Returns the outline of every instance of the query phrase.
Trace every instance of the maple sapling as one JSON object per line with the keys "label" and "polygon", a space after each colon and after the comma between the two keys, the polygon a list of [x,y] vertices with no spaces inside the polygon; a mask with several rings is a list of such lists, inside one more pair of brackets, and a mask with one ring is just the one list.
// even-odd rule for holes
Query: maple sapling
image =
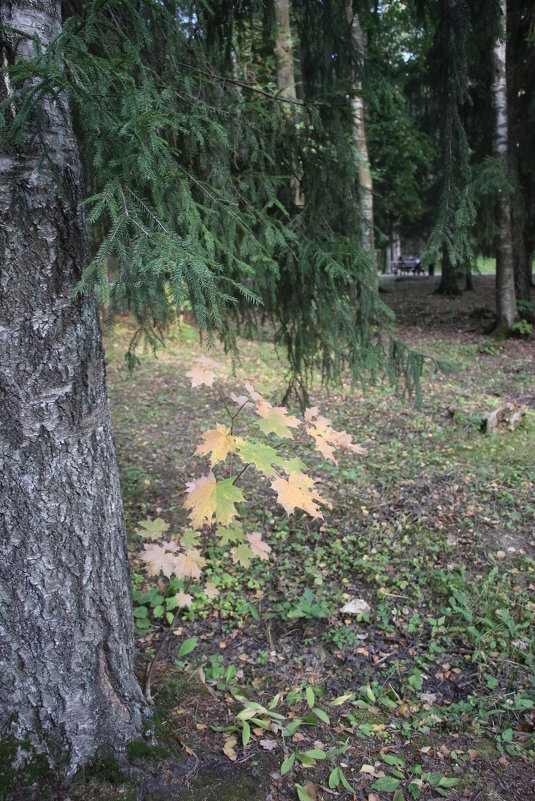
{"label": "maple sapling", "polygon": [[[162,539],[169,526],[162,521],[145,521],[138,533],[148,540],[141,555],[150,576],[175,577],[182,586],[169,605],[175,612],[166,616],[169,627],[147,670],[144,695],[150,700],[150,679],[155,664],[181,612],[192,604],[191,585],[200,581],[206,562],[205,553],[208,542],[225,549],[232,560],[247,568],[254,557],[268,561],[272,549],[257,531],[247,532],[241,519],[239,507],[246,499],[238,483],[247,469],[252,468],[270,480],[270,487],[276,494],[277,501],[289,515],[299,509],[314,518],[324,518],[320,507],[328,505],[316,488],[314,479],[303,472],[304,465],[299,458],[287,458],[282,454],[281,445],[309,439],[324,458],[336,463],[335,450],[343,449],[359,454],[366,453],[362,447],[354,443],[347,433],[334,431],[329,420],[321,415],[317,407],[307,409],[303,421],[289,414],[285,407],[272,406],[250,383],[245,383],[245,395],[231,394],[228,400],[224,397],[212,369],[196,368],[187,373],[193,388],[206,386],[215,392],[229,418],[228,424],[217,423],[215,428],[205,431],[194,454],[209,458],[209,472],[188,483],[184,507],[188,510],[191,527],[179,538]],[[235,432],[237,418],[250,411],[256,415],[256,424],[264,439],[238,436]],[[216,585],[209,583],[202,589],[205,596],[211,600],[219,594]],[[235,456],[241,463],[240,469],[235,473]]]}

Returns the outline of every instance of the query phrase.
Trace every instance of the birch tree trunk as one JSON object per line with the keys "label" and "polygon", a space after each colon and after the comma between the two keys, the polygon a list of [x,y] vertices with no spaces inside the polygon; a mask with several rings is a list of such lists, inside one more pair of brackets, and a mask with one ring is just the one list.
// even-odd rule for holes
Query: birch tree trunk
{"label": "birch tree trunk", "polygon": [[[362,241],[363,249],[369,253],[374,267],[376,263],[374,229],[373,186],[365,128],[365,113],[362,95],[362,82],[354,75],[351,102],[353,117],[353,124],[352,135],[355,148],[358,154],[359,198],[362,221]],[[347,22],[350,27],[351,36],[362,57],[365,58],[367,47],[366,37],[359,20],[358,14],[353,11],[352,0],[346,0],[345,10]]]}
{"label": "birch tree trunk", "polygon": [[[275,50],[277,73],[277,84],[280,97],[292,104],[297,103],[292,37],[291,33],[289,0],[274,0],[274,4],[277,27]],[[295,206],[301,207],[305,204],[301,183],[302,174],[300,169],[294,165],[290,181]],[[292,105],[290,113],[294,120],[296,106]]]}
{"label": "birch tree trunk", "polygon": [[[496,255],[496,306],[497,318],[496,327],[497,331],[509,332],[517,316],[514,273],[512,222],[510,200],[506,192],[501,192],[496,205],[496,214],[497,232],[495,245]],[[501,160],[505,173],[508,163],[508,119],[507,96],[506,55],[506,41],[507,21],[506,0],[500,0],[501,20],[504,33],[497,36],[493,52],[494,70],[493,91],[496,113],[496,126],[493,145],[494,155]]]}
{"label": "birch tree trunk", "polygon": [[[142,737],[149,713],[135,677],[131,594],[123,511],[106,392],[101,335],[95,302],[90,296],[72,297],[88,257],[88,240],[84,218],[78,206],[83,197],[80,165],[65,96],[46,101],[40,136],[57,171],[57,180],[46,162],[37,136],[19,148],[0,154],[0,496],[2,500],[0,517],[0,738],[19,742],[18,762],[32,751],[46,754],[51,765],[66,767],[68,775],[102,751],[120,750],[127,740]],[[28,34],[17,42],[17,58],[32,56],[32,37],[38,36],[43,48],[61,31],[60,0],[15,0],[0,5],[0,23]],[[16,51],[4,28],[3,53]]]}
{"label": "birch tree trunk", "polygon": [[274,0],[275,15],[277,24],[277,30],[275,48],[275,52],[277,68],[277,84],[280,95],[283,99],[291,101],[296,101],[297,97],[296,93],[292,38],[291,31],[289,11],[289,0]]}

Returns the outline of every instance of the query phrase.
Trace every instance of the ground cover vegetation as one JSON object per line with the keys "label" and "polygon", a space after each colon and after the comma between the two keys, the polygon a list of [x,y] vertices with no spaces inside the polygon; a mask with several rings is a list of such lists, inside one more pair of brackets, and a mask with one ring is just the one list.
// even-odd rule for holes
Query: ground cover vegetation
{"label": "ground cover vegetation", "polygon": [[[492,314],[492,276],[481,276],[476,290],[446,304],[433,293],[439,278],[388,283],[386,292],[407,341],[459,365],[453,376],[425,373],[421,407],[383,386],[356,392],[347,387],[329,393],[316,386],[310,398],[368,452],[339,452],[336,465],[317,453],[311,464],[320,494],[329,501],[320,520],[298,511],[289,516],[277,505],[270,478],[261,481],[242,475],[245,503],[238,503],[244,532],[269,545],[268,559],[244,564],[229,558],[233,535],[228,530],[204,552],[203,578],[211,584],[208,592],[190,584],[191,604],[176,616],[175,597],[184,587],[180,580],[150,577],[144,555],[148,529],[166,539],[188,530],[185,485],[208,468],[202,434],[225,420],[219,393],[206,387],[192,389],[188,372],[197,370],[204,354],[188,324],[177,330],[157,362],[147,352],[133,377],[125,370],[121,354],[135,324],[125,319],[107,345],[109,382],[130,540],[140,677],[167,635],[152,675],[152,694],[165,733],[179,744],[185,762],[177,780],[184,799],[239,798],[380,798],[522,799],[534,797],[533,745],[533,639],[535,550],[533,488],[533,357],[531,344],[515,340],[500,345],[483,334],[485,318],[478,301]],[[265,396],[279,397],[284,391],[279,357],[270,341],[240,343],[241,363],[234,377],[222,355],[213,352],[204,368],[229,394],[250,377]],[[528,411],[520,426],[484,433],[480,427],[486,413],[507,402]],[[296,453],[311,465],[307,443],[272,437],[280,459]],[[240,436],[256,437],[255,415],[239,424]],[[103,792],[92,778],[78,792]]]}
{"label": "ground cover vegetation", "polygon": [[[51,772],[30,790],[61,795],[79,768],[110,753],[107,778],[127,750],[140,797],[187,785],[197,768],[195,752],[152,772],[141,765],[161,720],[153,715],[154,688],[172,703],[162,678],[174,658],[184,690],[197,676],[214,706],[226,760],[256,760],[284,780],[265,791],[304,798],[357,791],[354,767],[361,757],[339,738],[346,728],[366,742],[371,732],[385,747],[380,763],[363,762],[368,792],[395,796],[468,792],[460,776],[393,755],[388,710],[405,710],[404,740],[446,724],[445,705],[490,736],[509,781],[513,781],[509,758],[530,760],[531,611],[529,546],[491,542],[495,566],[475,535],[473,547],[445,562],[446,550],[455,548],[425,506],[421,516],[403,518],[380,512],[392,486],[418,489],[417,462],[425,472],[449,459],[455,498],[474,476],[497,517],[484,515],[476,501],[465,517],[528,530],[531,485],[522,465],[529,454],[531,373],[527,361],[533,324],[533,11],[530,4],[477,1],[236,3],[22,0],[0,6],[2,184],[0,185],[2,281],[0,281],[3,508],[0,647],[2,793],[25,798],[35,773]],[[411,318],[432,328],[437,314],[445,333],[424,350],[422,337],[394,325],[393,309],[404,324],[411,281],[378,286],[377,256],[402,242],[425,242],[425,264],[441,261],[440,293],[458,294],[460,276],[469,287],[476,253],[496,257],[495,302],[490,310],[487,295],[471,323],[484,324],[496,339],[473,345],[451,341],[463,304],[442,306],[412,297]],[[435,389],[444,398],[456,386],[443,377],[421,394],[422,371],[487,356],[507,367],[508,391],[523,403],[448,406],[448,430],[411,409],[406,398],[407,428],[382,428],[393,385],[432,405]],[[107,341],[112,376],[123,354],[152,384],[131,398],[130,443],[137,458],[127,459],[119,436],[134,574],[134,617],[127,561],[127,541],[106,389],[96,298],[110,330],[118,320],[117,339]],[[169,449],[166,390],[154,397],[162,364],[189,366],[193,384],[214,385],[219,413],[205,394],[197,400],[173,383],[175,423],[188,459]],[[497,443],[518,441],[518,456],[502,457],[505,493],[488,497],[482,466],[497,462]],[[236,411],[230,369],[214,350],[215,365],[200,364],[200,347],[220,342],[246,386]],[[191,475],[186,509],[175,505],[196,432],[196,456],[208,457],[214,470]],[[475,463],[446,446],[449,439],[487,428]],[[442,704],[432,676],[459,684],[474,664],[469,690]],[[172,489],[155,499],[148,465],[166,459]],[[254,673],[247,655],[228,661],[242,630],[264,642],[254,651]],[[297,528],[252,481],[253,466],[265,473]],[[499,375],[475,373],[473,392],[505,392]],[[144,695],[134,674],[134,622],[144,664]],[[424,718],[413,718],[411,691],[428,691]],[[285,690],[274,685],[274,663],[282,670],[291,653],[295,678],[284,667]],[[222,644],[218,653],[202,651],[215,625]],[[429,488],[428,503],[440,520],[446,503]],[[170,338],[160,363],[148,364],[144,349],[160,350]],[[305,476],[305,442],[318,449]],[[445,445],[419,454],[418,439]],[[178,747],[185,742],[176,729],[161,725]],[[497,337],[514,334],[519,342],[499,344]],[[503,507],[524,500],[521,512]]]}

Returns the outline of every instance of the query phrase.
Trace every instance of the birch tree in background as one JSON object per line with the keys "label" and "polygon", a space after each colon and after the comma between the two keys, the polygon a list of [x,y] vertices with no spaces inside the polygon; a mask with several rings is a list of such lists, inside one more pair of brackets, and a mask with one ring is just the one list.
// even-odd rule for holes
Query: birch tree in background
{"label": "birch tree in background", "polygon": [[[365,127],[365,113],[362,92],[362,82],[354,72],[351,99],[351,106],[353,114],[353,121],[352,136],[354,145],[358,155],[359,199],[362,222],[362,247],[365,252],[369,253],[374,267],[376,263],[375,248],[373,198],[373,184],[369,158]],[[364,61],[367,48],[366,36],[360,23],[358,13],[353,10],[352,0],[346,0],[345,10],[347,22],[350,28],[351,36],[356,49]]]}
{"label": "birch tree in background", "polygon": [[[496,205],[496,223],[497,231],[495,243],[496,257],[496,311],[497,315],[496,330],[506,332],[510,330],[517,316],[514,272],[511,203],[508,191],[501,190]],[[493,54],[494,75],[493,80],[493,91],[496,114],[496,124],[493,143],[493,151],[496,158],[501,161],[504,176],[508,168],[508,118],[507,95],[506,54],[507,15],[506,0],[499,0],[501,15],[501,29],[496,38]]]}
{"label": "birch tree in background", "polygon": [[275,0],[274,5],[277,26],[275,48],[275,52],[277,68],[277,84],[281,97],[286,100],[292,101],[296,101],[297,97],[296,92],[292,37],[290,23],[289,4],[289,0]]}

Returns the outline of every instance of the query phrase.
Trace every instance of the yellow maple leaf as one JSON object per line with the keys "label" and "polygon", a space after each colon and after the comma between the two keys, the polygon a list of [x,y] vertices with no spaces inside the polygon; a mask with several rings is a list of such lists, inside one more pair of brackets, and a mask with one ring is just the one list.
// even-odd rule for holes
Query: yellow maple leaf
{"label": "yellow maple leaf", "polygon": [[203,455],[210,454],[210,461],[212,467],[220,461],[224,461],[228,453],[234,452],[236,447],[235,439],[230,433],[230,429],[226,426],[221,424],[217,424],[216,428],[204,432],[202,436],[205,441],[198,446],[195,452],[196,455]]}
{"label": "yellow maple leaf", "polygon": [[318,407],[313,407],[305,411],[305,418],[307,425],[307,432],[315,441],[315,447],[325,458],[336,463],[334,452],[336,448],[343,448],[359,454],[365,454],[366,450],[359,445],[352,442],[352,437],[345,432],[339,432],[333,429],[330,420],[319,414]]}
{"label": "yellow maple leaf", "polygon": [[149,575],[157,576],[161,573],[169,579],[174,571],[175,573],[175,558],[174,554],[169,552],[168,543],[160,544],[153,543],[149,544],[145,544],[144,549],[140,556],[143,561],[147,563],[147,571]]}
{"label": "yellow maple leaf", "polygon": [[174,572],[177,578],[186,578],[199,579],[201,575],[201,569],[205,566],[206,562],[198,550],[192,548],[182,553],[178,554],[175,558]]}
{"label": "yellow maple leaf", "polygon": [[264,399],[262,395],[255,390],[253,384],[250,382],[246,382],[244,386],[246,390],[249,394],[253,401],[257,402],[258,401],[262,402]]}
{"label": "yellow maple leaf", "polygon": [[323,518],[317,503],[325,503],[317,491],[313,489],[314,481],[303,473],[291,472],[287,480],[279,476],[270,486],[277,492],[278,496],[277,500],[283,507],[290,516],[295,510],[295,508],[300,508],[315,518]]}
{"label": "yellow maple leaf", "polygon": [[179,591],[175,597],[179,607],[190,607],[192,604],[192,597],[190,594]]}
{"label": "yellow maple leaf", "polygon": [[209,369],[197,368],[192,369],[185,374],[191,379],[192,384],[192,388],[202,385],[206,385],[212,388],[215,377],[215,373]]}
{"label": "yellow maple leaf", "polygon": [[267,543],[263,541],[260,532],[253,532],[247,535],[247,539],[249,542],[252,553],[262,560],[268,560],[269,558],[268,554],[272,549]]}
{"label": "yellow maple leaf", "polygon": [[188,496],[184,503],[185,508],[190,509],[190,519],[194,529],[202,528],[206,524],[211,524],[212,520],[227,527],[237,515],[235,504],[244,500],[241,490],[235,486],[232,479],[224,479],[218,482],[211,470],[208,476],[203,476],[187,485]]}
{"label": "yellow maple leaf", "polygon": [[207,582],[203,590],[204,593],[209,600],[212,600],[220,594],[219,590],[213,582]]}

